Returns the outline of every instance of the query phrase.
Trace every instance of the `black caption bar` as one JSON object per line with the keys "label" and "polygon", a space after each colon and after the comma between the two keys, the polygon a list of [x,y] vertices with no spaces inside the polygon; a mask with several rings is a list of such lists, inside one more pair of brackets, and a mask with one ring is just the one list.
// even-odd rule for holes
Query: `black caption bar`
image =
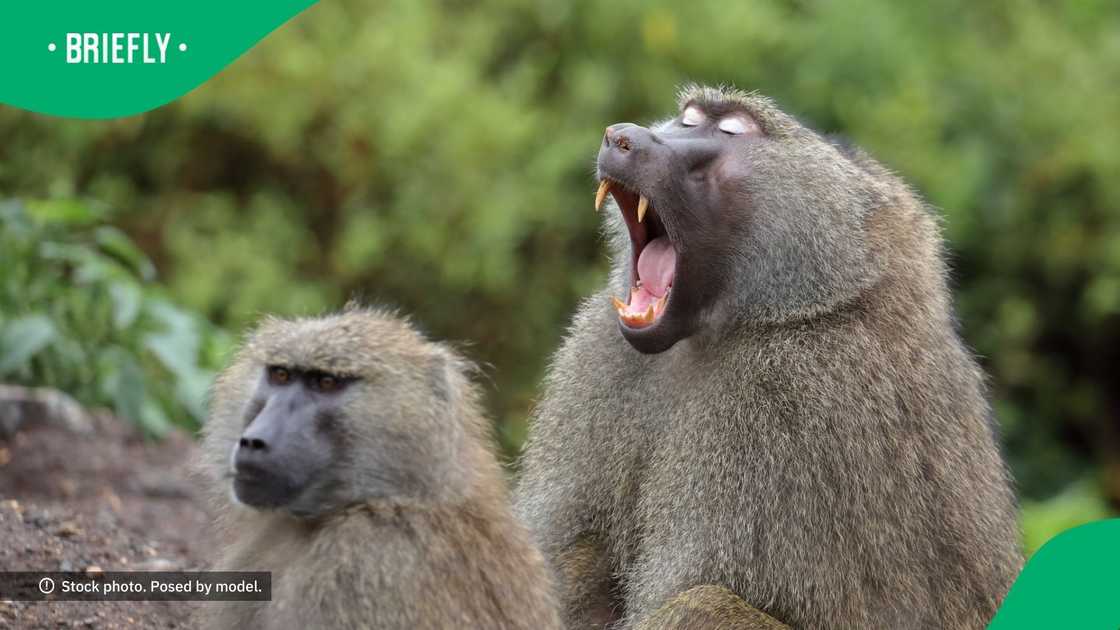
{"label": "black caption bar", "polygon": [[0,572],[0,600],[21,601],[271,601],[271,572],[239,572],[217,571],[201,572],[107,571],[103,572]]}

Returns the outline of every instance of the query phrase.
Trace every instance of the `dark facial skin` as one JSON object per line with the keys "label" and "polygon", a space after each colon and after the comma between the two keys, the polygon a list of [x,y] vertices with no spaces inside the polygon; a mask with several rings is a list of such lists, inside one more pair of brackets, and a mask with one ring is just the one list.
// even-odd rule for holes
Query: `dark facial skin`
{"label": "dark facial skin", "polygon": [[233,490],[239,502],[256,508],[267,509],[283,508],[298,516],[315,516],[328,501],[324,500],[335,480],[331,479],[332,464],[340,458],[340,442],[332,432],[332,420],[342,412],[343,393],[351,380],[324,372],[276,366],[267,366],[247,410],[245,430],[233,450]]}
{"label": "dark facial skin", "polygon": [[[651,323],[629,321],[620,315],[619,328],[626,341],[642,353],[660,353],[699,331],[705,313],[719,298],[732,271],[720,263],[730,256],[746,220],[751,147],[769,141],[752,118],[744,111],[705,112],[699,106],[689,105],[674,119],[651,130],[628,122],[608,126],[598,155],[597,168],[599,180],[607,180],[625,221],[631,238],[630,286],[637,286],[639,256],[645,246],[657,237],[666,236],[676,252],[676,268],[663,310],[659,311]],[[641,223],[636,220],[640,196],[648,198],[650,207]],[[628,296],[618,296],[625,303]]]}

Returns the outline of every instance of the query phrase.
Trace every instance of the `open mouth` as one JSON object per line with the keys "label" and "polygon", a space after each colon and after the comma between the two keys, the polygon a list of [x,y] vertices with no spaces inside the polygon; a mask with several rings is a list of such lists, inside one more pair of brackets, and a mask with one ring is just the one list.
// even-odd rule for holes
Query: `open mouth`
{"label": "open mouth", "polygon": [[663,222],[646,196],[629,188],[624,184],[615,180],[605,178],[600,182],[595,201],[596,211],[600,208],[608,191],[613,196],[627,225],[632,247],[630,282],[631,287],[625,300],[612,296],[612,302],[623,324],[631,328],[646,328],[657,322],[664,313],[668,306],[677,264],[677,251],[667,233]]}

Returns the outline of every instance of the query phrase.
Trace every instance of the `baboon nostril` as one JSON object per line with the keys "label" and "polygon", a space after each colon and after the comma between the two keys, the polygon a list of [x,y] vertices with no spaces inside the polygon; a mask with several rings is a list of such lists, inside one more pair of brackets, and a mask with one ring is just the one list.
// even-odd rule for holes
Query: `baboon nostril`
{"label": "baboon nostril", "polygon": [[242,437],[239,441],[240,448],[251,450],[257,450],[262,451],[267,449],[267,445],[263,440],[256,438],[250,438]]}

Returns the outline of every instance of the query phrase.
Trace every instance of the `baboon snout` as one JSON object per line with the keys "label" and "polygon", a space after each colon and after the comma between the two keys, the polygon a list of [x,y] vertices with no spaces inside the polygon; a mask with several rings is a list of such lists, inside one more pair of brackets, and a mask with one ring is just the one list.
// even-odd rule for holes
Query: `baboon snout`
{"label": "baboon snout", "polygon": [[626,188],[643,190],[651,185],[644,173],[648,171],[659,172],[663,170],[660,166],[668,154],[665,150],[664,141],[649,129],[630,123],[617,123],[606,128],[598,156],[597,162],[600,179],[609,179],[624,184]]}
{"label": "baboon snout", "polygon": [[234,490],[239,500],[248,505],[260,507],[272,507],[284,505],[298,492],[309,462],[299,449],[293,450],[292,445],[298,443],[286,439],[266,423],[253,422],[238,440],[233,450]]}
{"label": "baboon snout", "polygon": [[598,156],[599,176],[612,177],[636,187],[651,186],[657,181],[670,177],[677,167],[690,171],[700,167],[720,156],[726,147],[724,137],[707,135],[692,129],[681,131],[668,130],[660,133],[632,123],[617,123],[606,128]]}
{"label": "baboon snout", "polygon": [[260,438],[242,437],[237,444],[234,456],[234,466],[237,474],[260,474],[268,462],[272,459],[268,443]]}
{"label": "baboon snout", "polygon": [[284,401],[272,400],[245,428],[234,449],[234,467],[239,474],[247,473],[258,474],[265,469],[275,468],[277,464],[282,464],[286,444],[291,442],[291,436],[286,435],[284,428],[291,419],[280,410],[285,408]]}
{"label": "baboon snout", "polygon": [[602,151],[618,152],[619,153],[640,152],[652,145],[661,143],[660,139],[649,129],[630,123],[617,123],[606,128],[604,135]]}
{"label": "baboon snout", "polygon": [[276,449],[278,439],[276,421],[269,413],[263,413],[245,429],[237,444],[234,463],[239,470],[246,465],[258,465],[271,458]]}
{"label": "baboon snout", "polygon": [[[305,378],[325,378],[321,376],[291,378],[291,371],[285,371],[288,378],[279,384],[266,383],[256,405],[250,407],[253,415],[232,447],[233,489],[238,500],[247,505],[264,508],[287,506],[294,513],[306,513],[306,505],[296,503],[312,479],[323,479],[323,475],[337,459],[334,438],[323,429],[339,411],[335,400],[324,395],[321,383],[315,385],[321,389],[312,390],[299,380]],[[314,502],[316,497],[309,495],[303,499]]]}

